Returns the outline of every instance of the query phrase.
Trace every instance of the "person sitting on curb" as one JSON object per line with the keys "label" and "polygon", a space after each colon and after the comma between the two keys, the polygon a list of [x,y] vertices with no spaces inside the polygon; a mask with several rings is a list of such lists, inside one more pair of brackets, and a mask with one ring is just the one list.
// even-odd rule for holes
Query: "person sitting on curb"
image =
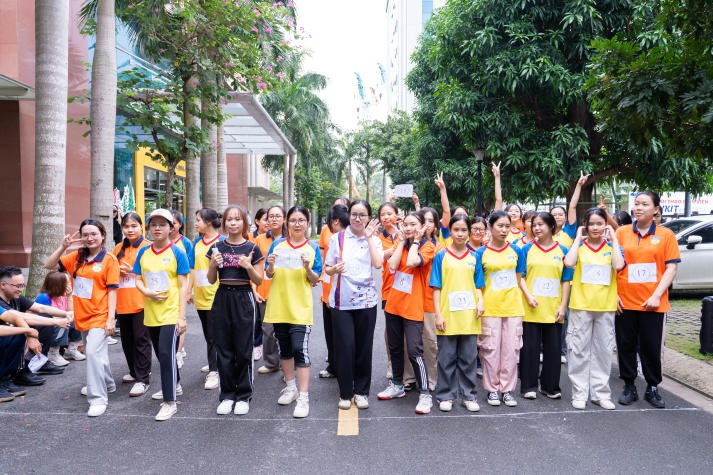
{"label": "person sitting on curb", "polygon": [[[25,282],[20,268],[13,266],[5,266],[0,269],[0,307],[6,310],[13,310],[21,312],[25,322],[32,327],[37,327],[38,335],[42,353],[46,355],[52,343],[54,332],[51,326],[60,326],[67,329],[73,317],[73,313],[60,310],[50,306],[40,304],[24,296],[22,292],[25,288]],[[14,377],[15,384],[27,386],[41,385],[45,382],[44,378],[32,373],[24,366]],[[42,374],[62,374],[64,369],[56,366],[47,361],[37,373]],[[59,318],[49,319],[45,317],[26,314],[29,311],[35,313],[41,313]]]}

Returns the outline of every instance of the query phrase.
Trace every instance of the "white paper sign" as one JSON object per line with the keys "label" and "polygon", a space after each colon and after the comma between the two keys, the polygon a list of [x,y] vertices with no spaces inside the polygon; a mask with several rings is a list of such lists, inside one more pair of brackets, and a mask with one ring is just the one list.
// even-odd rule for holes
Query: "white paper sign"
{"label": "white paper sign", "polygon": [[546,278],[536,278],[533,284],[533,296],[548,297],[557,298],[559,295],[559,285],[560,281],[558,279]]}
{"label": "white paper sign", "polygon": [[455,291],[448,294],[450,311],[475,310],[475,300],[474,295],[472,291]]}
{"label": "white paper sign", "polygon": [[81,277],[75,277],[74,284],[73,295],[79,298],[87,299],[91,299],[92,295],[93,285],[92,279],[85,278]]}
{"label": "white paper sign", "polygon": [[301,259],[302,253],[298,251],[287,249],[281,249],[275,252],[276,255],[275,268],[295,269],[299,269],[303,267],[302,258]]}
{"label": "white paper sign", "polygon": [[169,277],[167,272],[163,271],[158,272],[145,272],[144,275],[147,287],[151,290],[160,291],[169,291]]}
{"label": "white paper sign", "polygon": [[494,291],[506,290],[517,286],[516,273],[514,269],[506,270],[494,272],[490,275],[491,286]]}
{"label": "white paper sign", "polygon": [[207,278],[207,269],[202,269],[204,270],[195,270],[195,283],[196,287],[206,287],[211,286],[211,285]]}
{"label": "white paper sign", "polygon": [[648,283],[657,282],[656,263],[641,263],[639,264],[628,264],[628,279],[629,283]]}
{"label": "white paper sign", "polygon": [[404,293],[411,294],[412,290],[413,279],[413,275],[397,271],[395,275],[394,282],[392,288],[399,291]]}
{"label": "white paper sign", "polygon": [[596,264],[584,264],[582,267],[581,282],[587,284],[594,284],[606,286],[609,286],[611,282],[611,274],[612,270],[611,266],[608,266]]}
{"label": "white paper sign", "polygon": [[134,274],[129,274],[125,276],[120,276],[119,288],[134,288],[136,287]]}
{"label": "white paper sign", "polygon": [[413,194],[413,184],[400,184],[395,186],[393,193],[395,197],[402,197],[411,198]]}

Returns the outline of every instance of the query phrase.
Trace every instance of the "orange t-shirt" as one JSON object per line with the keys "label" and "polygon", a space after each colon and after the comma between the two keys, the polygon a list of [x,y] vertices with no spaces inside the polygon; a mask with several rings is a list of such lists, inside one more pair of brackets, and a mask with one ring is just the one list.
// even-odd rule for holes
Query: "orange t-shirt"
{"label": "orange t-shirt", "polygon": [[[275,239],[274,240],[269,230],[266,234],[261,234],[255,239],[255,243],[259,248],[263,256],[267,256],[271,246]],[[264,272],[264,266],[257,266],[264,277],[260,285],[256,286],[256,290],[263,299],[267,299],[269,292],[271,283],[271,279],[267,278]]]}
{"label": "orange t-shirt", "polygon": [[[616,237],[624,252],[624,257],[626,265],[617,275],[617,282],[618,296],[622,301],[623,309],[638,311],[647,311],[642,305],[653,294],[661,279],[668,263],[677,263],[681,261],[679,248],[675,236],[671,230],[653,223],[645,236],[641,236],[635,227],[636,222],[632,225],[628,225],[617,228]],[[659,307],[653,312],[667,312],[670,308],[668,297],[668,290],[666,290],[660,300]]]}
{"label": "orange t-shirt", "polygon": [[[144,308],[144,295],[136,288],[135,281],[135,275],[132,273],[126,276],[120,276],[119,285],[117,292],[117,301],[116,310],[117,314],[131,314],[141,312]],[[124,255],[118,263],[126,262],[132,269],[140,249],[152,244],[141,236],[134,244],[127,247],[124,251]],[[114,247],[113,254],[117,257],[124,243],[120,243]]]}
{"label": "orange t-shirt", "polygon": [[[421,258],[421,266],[409,269],[406,265],[409,247],[404,246],[400,262],[396,270],[385,309],[385,312],[400,316],[406,319],[417,321],[424,321],[424,310],[425,294],[432,291],[427,285],[427,279],[435,253],[435,245],[429,241],[424,241],[419,247],[419,254]],[[411,245],[407,240],[406,245]]]}
{"label": "orange t-shirt", "polygon": [[[387,301],[393,282],[395,274],[390,271],[387,260],[386,255],[382,267],[382,301]],[[399,242],[394,236],[389,234],[385,230],[378,234],[381,241],[383,250],[385,251],[393,248]]]}
{"label": "orange t-shirt", "polygon": [[[320,233],[319,246],[322,259],[322,262],[324,262],[331,237],[333,234],[327,225],[324,225]],[[323,266],[323,272],[320,279],[322,286],[322,293],[321,298],[322,302],[327,303],[329,302],[329,294],[331,291],[331,277],[326,274]]]}
{"label": "orange t-shirt", "polygon": [[93,328],[104,328],[108,317],[108,296],[110,291],[119,288],[119,266],[116,257],[103,249],[92,261],[85,261],[73,277],[78,261],[78,250],[59,258],[59,270],[68,272],[73,278],[73,300],[75,316],[75,326],[77,330],[87,331]]}

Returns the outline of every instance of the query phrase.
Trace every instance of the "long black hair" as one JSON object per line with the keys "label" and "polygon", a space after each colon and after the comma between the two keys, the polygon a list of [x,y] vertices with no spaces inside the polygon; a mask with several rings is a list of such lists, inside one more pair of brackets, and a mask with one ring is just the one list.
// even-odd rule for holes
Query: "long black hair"
{"label": "long black hair", "polygon": [[[90,225],[94,226],[98,228],[102,237],[102,248],[104,248],[106,241],[106,231],[103,225],[100,221],[91,218],[87,218],[80,223],[79,231],[81,236],[82,230],[85,226]],[[89,254],[89,250],[87,247],[83,247],[78,250],[77,257],[77,264],[73,273],[73,278],[76,278],[77,271],[83,266]]]}
{"label": "long black hair", "polygon": [[[135,221],[143,228],[142,220],[138,214],[132,211],[129,211],[122,216],[121,224],[122,228],[129,220]],[[125,248],[131,246],[131,243],[127,237],[124,237],[122,242],[120,251],[117,255],[117,260],[121,260],[125,254]],[[141,237],[138,239],[142,239]]]}

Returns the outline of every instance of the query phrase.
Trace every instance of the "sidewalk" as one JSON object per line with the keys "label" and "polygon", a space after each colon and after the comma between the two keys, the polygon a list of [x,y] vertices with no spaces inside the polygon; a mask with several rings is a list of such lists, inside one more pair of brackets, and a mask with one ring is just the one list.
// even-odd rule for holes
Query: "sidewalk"
{"label": "sidewalk", "polygon": [[[666,347],[664,351],[663,371],[664,375],[708,397],[713,399],[713,361],[707,360],[700,360]],[[701,309],[688,309],[676,308],[674,303],[672,310],[667,314],[666,331],[667,338],[673,336],[686,339],[696,343],[699,339]]]}

